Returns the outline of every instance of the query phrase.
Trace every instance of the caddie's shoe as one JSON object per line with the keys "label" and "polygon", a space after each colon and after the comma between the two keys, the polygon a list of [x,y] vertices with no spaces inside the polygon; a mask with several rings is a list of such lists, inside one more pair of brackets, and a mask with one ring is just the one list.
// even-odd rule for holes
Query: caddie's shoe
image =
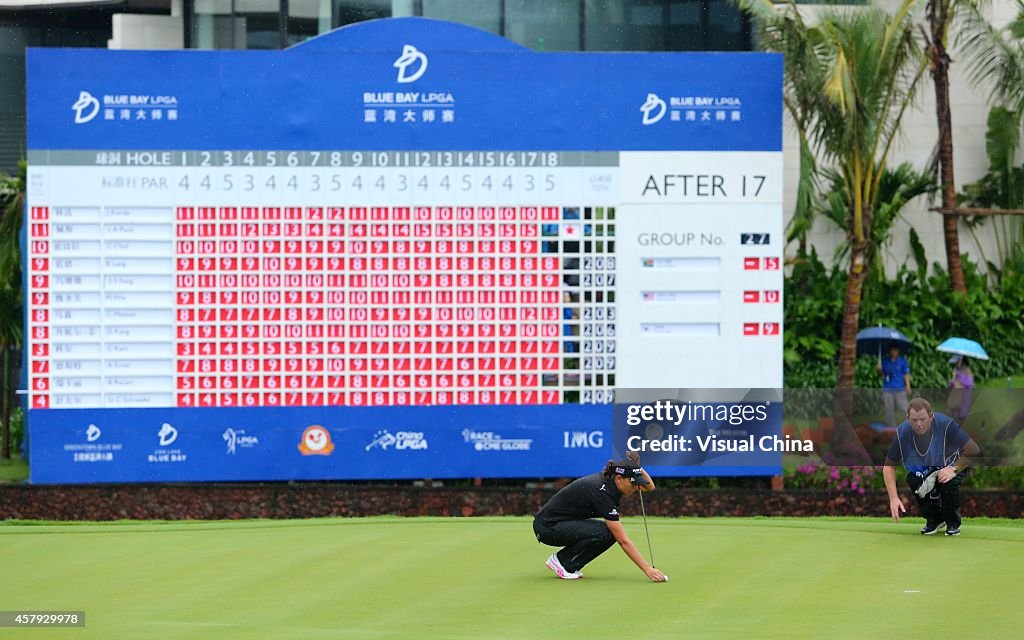
{"label": "caddie's shoe", "polygon": [[554,572],[555,572],[558,577],[562,579],[578,579],[582,577],[582,574],[575,572],[569,572],[562,566],[557,557],[557,554],[553,554],[547,559],[546,566]]}
{"label": "caddie's shoe", "polygon": [[921,485],[917,488],[915,492],[917,496],[923,499],[934,489],[937,482],[938,471],[934,471],[924,478]]}
{"label": "caddie's shoe", "polygon": [[[940,530],[946,526],[945,522],[932,523],[930,522],[920,529],[920,533],[923,535],[931,535],[936,534]],[[960,532],[957,528],[957,534]],[[946,535],[949,535],[948,531]]]}
{"label": "caddie's shoe", "polygon": [[959,536],[960,534],[960,527],[958,526],[956,527],[947,529],[946,533],[944,534],[947,536]]}

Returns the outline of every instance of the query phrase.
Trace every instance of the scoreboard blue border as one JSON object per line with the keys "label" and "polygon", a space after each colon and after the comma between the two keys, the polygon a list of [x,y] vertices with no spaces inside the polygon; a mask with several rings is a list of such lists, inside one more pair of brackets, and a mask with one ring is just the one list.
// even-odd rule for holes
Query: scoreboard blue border
{"label": "scoreboard blue border", "polygon": [[[474,28],[429,19],[407,18],[367,22],[343,28],[284,51],[114,51],[91,49],[28,49],[28,149],[214,149],[523,150],[595,151],[664,150],[782,151],[782,56],[762,53],[538,53]],[[667,116],[646,125],[641,108],[651,94],[668,103],[675,96],[725,97],[742,105],[743,119],[735,122],[674,122]],[[396,127],[365,121],[365,98],[389,93],[418,94],[443,107],[451,103],[456,119],[449,123],[397,123]],[[177,119],[157,121],[107,120],[101,115],[78,123],[72,107],[84,92],[92,98],[145,96],[175,101]],[[413,82],[399,82],[396,58],[408,44],[427,58],[427,70]]]}
{"label": "scoreboard blue border", "polygon": [[[69,150],[349,150],[782,151],[782,59],[779,55],[754,53],[538,53],[481,30],[436,20],[404,18],[368,22],[340,29],[284,51],[114,51],[90,49],[29,49],[27,55],[28,147],[30,152]],[[613,454],[610,406],[547,406],[453,407],[59,410],[29,410],[31,478],[35,483],[576,476],[598,470]],[[778,457],[754,455],[730,464],[709,459],[690,467],[653,468],[678,475],[745,475],[778,473]],[[742,106],[742,117],[729,122],[683,121],[671,112],[681,109],[687,96],[706,96]],[[380,106],[434,105],[452,114],[449,121],[381,123],[366,116]],[[146,119],[136,116],[139,104],[158,104],[174,118]],[[312,428],[321,450],[302,448]]]}

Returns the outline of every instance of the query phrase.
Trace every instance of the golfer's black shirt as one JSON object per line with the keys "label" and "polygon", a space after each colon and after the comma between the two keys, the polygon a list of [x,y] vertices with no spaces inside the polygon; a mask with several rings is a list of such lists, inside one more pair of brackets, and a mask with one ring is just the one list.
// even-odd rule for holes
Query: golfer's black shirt
{"label": "golfer's black shirt", "polygon": [[621,496],[614,482],[606,479],[602,473],[595,473],[575,480],[555,494],[541,509],[537,514],[537,518],[545,524],[573,520],[581,520],[600,517],[606,520],[616,521],[620,519],[617,510]]}

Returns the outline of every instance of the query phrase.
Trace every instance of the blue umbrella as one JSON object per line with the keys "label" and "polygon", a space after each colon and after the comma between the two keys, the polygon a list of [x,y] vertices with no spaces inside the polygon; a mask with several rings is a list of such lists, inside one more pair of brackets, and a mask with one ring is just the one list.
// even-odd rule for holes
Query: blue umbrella
{"label": "blue umbrella", "polygon": [[989,357],[981,345],[975,341],[958,337],[951,337],[938,346],[937,350],[941,352],[954,354],[988,361]]}
{"label": "blue umbrella", "polygon": [[890,346],[897,346],[903,355],[909,353],[913,345],[911,341],[897,329],[881,326],[867,328],[858,333],[856,339],[858,355],[876,355],[880,356],[883,352],[887,352]]}

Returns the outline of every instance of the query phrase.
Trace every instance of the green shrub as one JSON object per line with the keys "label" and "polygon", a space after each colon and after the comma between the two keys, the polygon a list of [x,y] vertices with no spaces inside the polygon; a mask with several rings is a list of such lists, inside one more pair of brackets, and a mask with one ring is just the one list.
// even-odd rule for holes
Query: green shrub
{"label": "green shrub", "polygon": [[[915,346],[909,357],[912,386],[916,388],[945,388],[951,369],[944,355],[934,350],[936,346],[953,335],[976,340],[986,348],[991,360],[971,362],[978,383],[990,378],[1002,378],[1024,371],[1024,258],[1007,262],[992,285],[968,258],[963,258],[968,294],[963,296],[952,291],[948,274],[938,265],[933,265],[933,275],[925,276],[921,270],[904,264],[892,278],[885,278],[876,273],[866,282],[859,325],[864,328],[881,324],[901,330]],[[826,268],[813,252],[797,260],[785,282],[784,380],[786,388],[831,388],[835,386],[846,274],[842,267]],[[858,358],[855,374],[855,386],[866,388],[881,386],[873,358]]]}
{"label": "green shrub", "polygon": [[12,410],[10,422],[10,445],[12,453],[20,453],[21,446],[24,436],[24,414],[21,407],[16,407]]}

